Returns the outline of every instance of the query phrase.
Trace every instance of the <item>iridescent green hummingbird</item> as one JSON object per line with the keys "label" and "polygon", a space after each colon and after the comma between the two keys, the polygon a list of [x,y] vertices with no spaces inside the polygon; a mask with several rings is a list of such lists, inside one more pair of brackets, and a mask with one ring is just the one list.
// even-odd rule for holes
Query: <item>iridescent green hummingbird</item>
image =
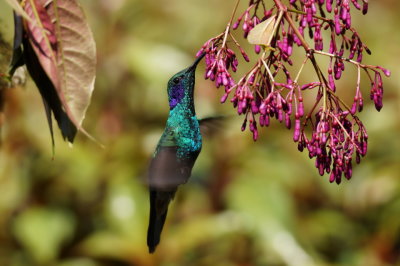
{"label": "iridescent green hummingbird", "polygon": [[150,164],[148,179],[150,194],[150,213],[147,237],[147,243],[150,253],[154,252],[156,247],[160,241],[160,237],[166,218],[170,201],[173,199],[179,185],[186,183],[191,175],[192,169],[202,147],[202,136],[200,130],[200,123],[196,116],[193,97],[195,81],[195,73],[197,65],[205,55],[203,54],[197,58],[193,65],[181,71],[173,76],[168,82],[169,116],[167,120],[165,129],[158,143],[157,147]]}

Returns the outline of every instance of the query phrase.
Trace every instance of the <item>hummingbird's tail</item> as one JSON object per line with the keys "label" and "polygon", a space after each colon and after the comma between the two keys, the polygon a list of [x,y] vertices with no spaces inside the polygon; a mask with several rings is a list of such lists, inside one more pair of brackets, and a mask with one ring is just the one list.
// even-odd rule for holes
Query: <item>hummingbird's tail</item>
{"label": "hummingbird's tail", "polygon": [[168,206],[175,193],[173,192],[163,192],[152,190],[150,192],[150,213],[148,229],[147,236],[147,242],[149,253],[153,253],[160,241],[160,237],[166,218],[168,210]]}

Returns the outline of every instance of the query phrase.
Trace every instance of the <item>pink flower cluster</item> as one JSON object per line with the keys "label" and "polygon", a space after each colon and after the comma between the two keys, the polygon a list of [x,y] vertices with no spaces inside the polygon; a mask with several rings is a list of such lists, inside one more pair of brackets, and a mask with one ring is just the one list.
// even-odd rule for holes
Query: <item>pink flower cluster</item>
{"label": "pink flower cluster", "polygon": [[[276,119],[290,129],[294,128],[293,139],[297,143],[300,151],[307,149],[310,158],[315,158],[315,165],[321,175],[330,174],[330,182],[340,183],[343,176],[348,179],[352,176],[354,157],[358,164],[366,153],[368,136],[366,129],[357,116],[357,112],[361,112],[365,105],[360,86],[360,72],[364,69],[371,82],[370,97],[378,111],[383,107],[383,86],[381,73],[389,77],[391,72],[381,67],[362,64],[364,52],[371,53],[351,24],[351,9],[356,8],[366,14],[368,9],[368,0],[289,0],[289,3],[278,0],[267,2],[274,4],[268,8],[265,0],[249,0],[248,6],[231,27],[232,19],[225,32],[207,41],[200,50],[198,54],[206,53],[206,67],[205,78],[215,82],[216,87],[225,86],[225,92],[221,99],[223,104],[233,92],[231,100],[239,115],[244,115],[243,132],[248,127],[256,141],[259,135],[258,127],[270,126],[270,119]],[[249,61],[248,56],[231,33],[231,30],[242,28],[245,39],[256,25],[275,15],[278,25],[264,52],[253,67],[235,83],[231,75],[239,68],[235,52],[227,46],[233,42],[245,59]],[[346,64],[358,68],[358,79],[353,103],[350,107],[336,95],[338,88],[334,82],[342,77]],[[292,78],[291,67],[293,63],[291,58],[295,44],[305,50],[305,59],[295,79]],[[298,80],[305,64],[311,64],[318,79],[299,85]],[[303,94],[317,89],[317,95],[310,110],[305,110]],[[320,56],[330,58],[328,67],[320,67],[317,60]],[[329,36],[329,49],[324,53],[324,36]],[[261,49],[260,45],[254,45],[255,52],[259,54]],[[314,44],[314,49],[309,45],[308,40]],[[306,134],[308,127],[313,131]]]}
{"label": "pink flower cluster", "polygon": [[[243,21],[242,29],[244,38],[246,38],[251,30],[258,24],[270,18],[273,13],[274,8],[267,10],[263,1],[259,0],[250,0],[248,7],[242,15],[238,17],[235,23],[233,24],[232,29],[234,30],[238,29],[242,21]],[[259,54],[261,50],[260,44],[254,46],[256,54]],[[259,16],[257,11],[262,8],[262,14],[263,15]]]}
{"label": "pink flower cluster", "polygon": [[352,161],[355,153],[356,162],[360,163],[362,157],[366,155],[367,151],[367,144],[368,136],[365,128],[361,121],[356,117],[352,116],[348,111],[343,111],[339,108],[333,108],[324,111],[322,108],[315,114],[315,120],[313,123],[313,130],[311,138],[307,138],[304,129],[295,129],[295,135],[299,135],[298,149],[302,152],[305,148],[308,150],[310,158],[315,158],[315,166],[318,170],[320,175],[330,174],[330,182],[340,183],[343,175],[349,180],[352,175]]}
{"label": "pink flower cluster", "polygon": [[[315,19],[318,14],[318,10],[320,11],[320,15],[324,18],[326,14],[322,11],[325,10],[330,14],[333,10],[334,15],[334,19],[335,31],[337,35],[341,34],[344,28],[349,30],[351,26],[351,22],[350,1],[356,9],[360,10],[362,9],[363,14],[366,14],[368,10],[368,0],[302,0],[289,0],[290,4],[294,6],[297,10],[299,4],[302,10],[305,14],[301,17],[301,24],[304,29],[308,23],[309,28],[313,27],[318,20]],[[359,3],[362,2],[363,6]]]}
{"label": "pink flower cluster", "polygon": [[[220,45],[222,41],[223,35],[221,34],[220,36],[211,39],[206,42],[198,52],[196,56],[198,57],[205,52],[205,61],[206,65],[205,78],[215,82],[217,88],[224,86],[225,88],[225,94],[221,99],[221,103],[225,102],[235,83],[229,71],[230,69],[234,72],[236,72],[238,65],[238,61],[235,52],[226,45]],[[250,61],[248,57],[244,50],[239,46],[238,47],[243,57],[246,61]]]}
{"label": "pink flower cluster", "polygon": [[[245,119],[241,129],[244,131],[248,122],[250,131],[253,133],[253,139],[257,141],[258,137],[257,119],[261,127],[270,126],[270,121],[273,117],[285,125],[290,130],[292,126],[292,116],[294,116],[295,122],[295,127],[300,125],[300,118],[304,116],[304,107],[302,93],[303,90],[310,89],[320,86],[320,82],[313,82],[300,87],[290,82],[290,76],[288,76],[288,83],[282,83],[272,82],[271,79],[262,76],[263,70],[260,65],[256,65],[251,72],[248,77],[243,77],[238,83],[234,95],[231,100],[239,115],[245,115]],[[276,71],[273,75],[274,77],[277,73]]]}
{"label": "pink flower cluster", "polygon": [[[238,28],[242,20],[243,20],[243,24],[242,29],[244,33],[244,38],[247,38],[248,35],[251,30],[258,24],[263,21],[267,19],[272,16],[273,9],[267,10],[265,9],[265,5],[261,4],[264,2],[260,1],[250,1],[249,6],[243,14],[237,19],[232,28],[235,30]],[[261,5],[263,8],[263,13],[262,17],[258,17],[257,11]],[[252,15],[250,13],[253,11]]]}
{"label": "pink flower cluster", "polygon": [[372,83],[370,94],[370,99],[374,101],[375,106],[378,111],[380,111],[381,110],[383,106],[383,101],[382,103],[383,97],[383,84],[381,74],[377,71],[376,70],[374,80]]}

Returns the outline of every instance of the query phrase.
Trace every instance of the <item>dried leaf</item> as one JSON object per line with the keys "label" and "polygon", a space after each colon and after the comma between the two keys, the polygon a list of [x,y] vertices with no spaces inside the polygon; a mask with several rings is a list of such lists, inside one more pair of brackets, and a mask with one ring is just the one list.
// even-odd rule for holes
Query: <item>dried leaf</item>
{"label": "dried leaf", "polygon": [[43,96],[42,98],[45,109],[46,116],[49,127],[51,139],[52,145],[52,151],[53,157],[54,159],[55,149],[55,144],[54,135],[52,119],[52,109],[48,103]]}
{"label": "dried leaf", "polygon": [[28,38],[23,38],[24,58],[27,68],[32,78],[37,86],[42,97],[45,108],[47,120],[49,125],[54,155],[54,141],[51,114],[52,111],[58,124],[64,139],[72,143],[77,132],[76,127],[69,117],[66,113],[62,103],[59,98],[57,91],[55,87],[58,82],[58,72],[56,59],[57,45],[55,26],[51,23],[51,19],[44,7],[35,0],[28,0],[25,5],[25,10],[32,19],[32,23],[26,21],[25,28]]}
{"label": "dried leaf", "polygon": [[45,108],[47,118],[49,125],[53,148],[53,155],[54,153],[54,142],[52,122],[51,115],[52,111],[61,131],[63,138],[67,140],[72,143],[77,132],[77,128],[69,118],[63,108],[55,88],[53,84],[47,75],[39,62],[38,58],[29,41],[25,37],[23,41],[24,51],[24,57],[26,64],[28,70],[31,76],[38,88],[43,100]]}
{"label": "dried leaf", "polygon": [[250,44],[259,45],[269,46],[273,36],[272,37],[276,20],[276,15],[272,16],[266,20],[256,25],[249,33],[248,38],[247,36],[248,41]]}
{"label": "dried leaf", "polygon": [[96,48],[93,36],[82,9],[75,0],[57,0],[57,8],[54,3],[46,0],[41,0],[43,3],[48,2],[47,9],[51,18],[57,22],[58,52],[59,73],[61,84],[59,95],[63,94],[67,105],[70,109],[79,126],[82,124],[94,87],[96,68]]}
{"label": "dried leaf", "polygon": [[90,99],[94,88],[96,60],[96,53],[95,44],[92,33],[88,25],[82,9],[75,0],[59,0],[55,1],[41,0],[26,0],[25,12],[30,16],[33,21],[32,23],[27,22],[26,30],[27,30],[31,45],[38,58],[40,64],[53,84],[65,112],[76,127],[90,137],[81,126],[87,109],[90,103]]}
{"label": "dried leaf", "polygon": [[14,11],[13,13],[14,17],[14,35],[13,52],[12,59],[9,68],[9,74],[11,78],[14,74],[17,68],[25,64],[24,63],[24,62],[22,54],[23,54],[22,49],[23,27],[22,17],[19,15]]}

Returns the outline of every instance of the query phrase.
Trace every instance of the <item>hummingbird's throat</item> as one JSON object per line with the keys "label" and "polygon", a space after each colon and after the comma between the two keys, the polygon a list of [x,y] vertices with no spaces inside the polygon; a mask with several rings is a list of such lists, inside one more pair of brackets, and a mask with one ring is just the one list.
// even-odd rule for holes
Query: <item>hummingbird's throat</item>
{"label": "hummingbird's throat", "polygon": [[169,102],[170,110],[174,109],[178,104],[180,104],[188,106],[188,107],[193,106],[193,86],[187,86],[189,87],[184,86],[187,84],[180,83],[182,84],[178,84],[172,88],[171,89],[168,94],[169,98]]}
{"label": "hummingbird's throat", "polygon": [[183,84],[181,83],[171,88],[171,89],[169,92],[169,103],[170,109],[172,109],[182,101],[185,96],[185,89]]}

